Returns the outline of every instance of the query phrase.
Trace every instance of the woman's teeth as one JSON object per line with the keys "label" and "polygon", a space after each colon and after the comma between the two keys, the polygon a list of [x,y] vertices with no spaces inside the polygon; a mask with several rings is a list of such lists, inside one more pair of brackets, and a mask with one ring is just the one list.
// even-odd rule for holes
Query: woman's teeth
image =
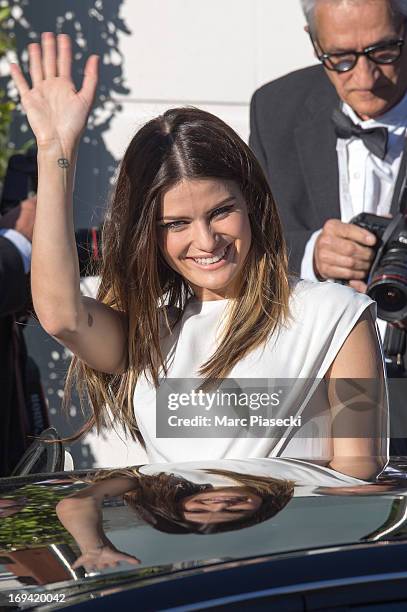
{"label": "woman's teeth", "polygon": [[195,262],[196,262],[201,265],[207,265],[211,264],[216,263],[222,259],[225,255],[227,248],[227,246],[220,255],[215,257],[209,258],[193,258]]}

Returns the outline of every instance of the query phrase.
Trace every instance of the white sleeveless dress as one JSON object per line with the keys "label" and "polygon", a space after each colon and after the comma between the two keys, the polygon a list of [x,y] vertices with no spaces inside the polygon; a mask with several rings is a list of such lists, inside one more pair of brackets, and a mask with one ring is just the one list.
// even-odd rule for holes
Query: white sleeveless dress
{"label": "white sleeveless dress", "polygon": [[[291,320],[261,347],[252,351],[231,370],[227,379],[269,379],[271,387],[273,379],[292,379],[292,388],[285,402],[279,408],[279,417],[302,416],[302,428],[288,426],[283,435],[274,435],[269,429],[265,437],[248,437],[243,430],[238,436],[225,438],[216,437],[206,438],[161,438],[156,436],[156,405],[156,390],[144,375],[139,378],[134,395],[135,416],[146,445],[146,451],[150,463],[246,458],[287,457],[330,460],[332,456],[332,442],[330,436],[331,416],[326,397],[321,397],[321,407],[315,414],[316,401],[308,402],[318,387],[318,380],[323,378],[350,332],[364,311],[369,308],[376,319],[375,303],[368,297],[340,284],[300,281],[293,287],[290,299]],[[182,319],[174,329],[171,336],[163,339],[162,348],[168,369],[168,377],[172,379],[198,378],[199,367],[215,352],[220,326],[229,300],[201,301],[190,301],[185,308]],[[382,432],[382,456],[387,457],[388,433],[387,405],[382,412],[380,427]]]}

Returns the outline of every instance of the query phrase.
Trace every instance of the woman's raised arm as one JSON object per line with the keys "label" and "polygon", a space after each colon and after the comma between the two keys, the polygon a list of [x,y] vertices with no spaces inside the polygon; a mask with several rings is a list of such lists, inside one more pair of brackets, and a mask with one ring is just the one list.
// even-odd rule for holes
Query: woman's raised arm
{"label": "woman's raised arm", "polygon": [[82,553],[71,567],[75,568],[83,566],[88,570],[117,566],[121,561],[136,565],[141,561],[135,557],[122,552],[115,548],[104,532],[103,525],[102,505],[105,498],[118,496],[137,487],[137,478],[113,477],[94,484],[60,501],[55,508],[59,519],[65,528],[72,534]]}
{"label": "woman's raised arm", "polygon": [[22,104],[37,141],[38,153],[38,195],[36,217],[33,239],[32,266],[32,290],[34,307],[41,324],[46,331],[71,350],[93,368],[105,372],[120,372],[125,366],[126,324],[124,316],[103,304],[80,295],[79,272],[72,213],[75,169],[78,147],[94,98],[97,84],[98,56],[92,54],[87,61],[81,90],[76,91],[71,76],[72,51],[70,37],[64,34],[43,33],[41,43],[29,44],[29,67],[32,84],[31,89],[17,64],[11,65],[11,74],[20,95]]}

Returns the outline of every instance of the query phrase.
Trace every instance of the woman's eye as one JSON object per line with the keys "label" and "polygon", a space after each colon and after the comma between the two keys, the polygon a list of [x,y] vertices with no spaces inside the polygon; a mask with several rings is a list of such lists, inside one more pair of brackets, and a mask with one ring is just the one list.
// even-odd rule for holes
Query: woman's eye
{"label": "woman's eye", "polygon": [[233,206],[226,206],[215,210],[212,214],[212,217],[216,217],[225,216],[233,209]]}
{"label": "woman's eye", "polygon": [[160,225],[161,228],[173,231],[176,231],[182,228],[185,224],[185,222],[183,221],[174,221],[172,222],[161,224]]}
{"label": "woman's eye", "polygon": [[[178,231],[184,228],[187,224],[187,222],[182,220],[165,223],[160,223],[159,226],[160,228],[171,231]],[[225,206],[214,210],[211,214],[211,219],[224,217],[233,209],[233,205],[229,206]]]}

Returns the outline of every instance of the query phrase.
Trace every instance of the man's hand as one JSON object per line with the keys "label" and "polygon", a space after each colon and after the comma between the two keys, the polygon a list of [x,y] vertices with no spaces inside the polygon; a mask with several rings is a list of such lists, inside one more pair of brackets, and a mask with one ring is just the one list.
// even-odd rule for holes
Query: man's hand
{"label": "man's hand", "polygon": [[14,229],[20,233],[31,242],[32,240],[33,230],[35,218],[36,204],[36,196],[23,201],[16,207],[0,218],[0,228],[7,229]]}
{"label": "man's hand", "polygon": [[314,270],[317,276],[322,279],[331,279],[348,280],[350,286],[361,292],[365,292],[367,286],[363,281],[371,266],[374,256],[375,235],[351,223],[344,223],[336,219],[330,219],[325,224],[321,233],[317,239],[314,251]]}

